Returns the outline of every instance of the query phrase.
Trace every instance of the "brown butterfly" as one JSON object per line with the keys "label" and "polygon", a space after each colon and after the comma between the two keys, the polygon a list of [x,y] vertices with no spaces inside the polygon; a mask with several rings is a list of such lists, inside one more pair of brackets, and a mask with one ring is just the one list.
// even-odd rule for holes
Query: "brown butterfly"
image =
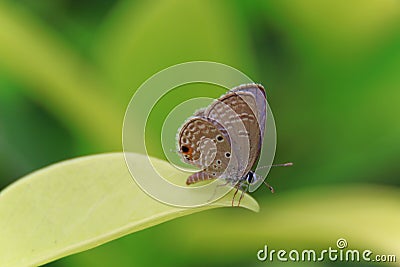
{"label": "brown butterfly", "polygon": [[[187,121],[182,126],[178,134],[178,148],[184,162],[188,163],[201,169],[201,171],[195,173],[188,177],[186,184],[188,185],[207,180],[218,179],[224,179],[226,183],[236,187],[237,189],[232,200],[232,206],[238,190],[247,191],[249,185],[254,183],[260,179],[252,170],[255,166],[259,158],[264,134],[266,117],[266,96],[264,88],[258,84],[246,84],[234,88],[219,98],[206,108],[197,112]],[[264,182],[272,191],[274,189]],[[243,197],[242,192],[238,206]],[[280,164],[286,166],[290,164]]]}

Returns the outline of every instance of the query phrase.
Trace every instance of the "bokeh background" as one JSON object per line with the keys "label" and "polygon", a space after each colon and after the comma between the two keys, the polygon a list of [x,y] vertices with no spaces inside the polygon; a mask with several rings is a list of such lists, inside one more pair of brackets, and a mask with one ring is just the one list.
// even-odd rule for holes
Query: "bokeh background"
{"label": "bokeh background", "polygon": [[[266,87],[270,105],[274,113],[278,136],[276,162],[294,161],[295,167],[272,170],[268,179],[278,192],[290,193],[305,188],[354,184],[386,185],[397,189],[400,185],[400,119],[400,3],[396,0],[338,1],[241,1],[237,0],[203,1],[132,1],[116,0],[88,1],[66,0],[2,0],[0,4],[0,189],[26,174],[55,162],[83,155],[122,150],[121,135],[124,112],[133,93],[147,78],[170,65],[195,60],[217,61],[235,67]],[[119,239],[86,252],[70,256],[47,265],[54,267],[85,266],[257,266],[255,254],[267,241],[267,237],[255,240],[253,247],[246,236],[249,231],[274,231],[274,229],[252,229],[252,223],[263,218],[241,209],[220,209],[178,219]],[[266,190],[259,190],[253,195],[266,211],[273,196]],[[187,246],[174,244],[174,240],[187,240],[200,235],[209,236],[208,242],[191,243]],[[223,236],[224,227],[233,219],[244,226]],[[319,248],[336,241],[327,239],[326,244],[314,244],[306,241],[295,245],[301,248]],[[150,144],[153,156],[164,157],[157,138]],[[202,91],[198,96],[216,97],[223,93],[219,88]],[[161,118],[158,125],[154,122],[153,135],[157,136],[162,123]],[[227,251],[224,247],[235,240],[237,245]],[[217,227],[203,227],[218,219]],[[286,245],[276,240],[277,247]],[[333,263],[318,263],[325,266]]]}

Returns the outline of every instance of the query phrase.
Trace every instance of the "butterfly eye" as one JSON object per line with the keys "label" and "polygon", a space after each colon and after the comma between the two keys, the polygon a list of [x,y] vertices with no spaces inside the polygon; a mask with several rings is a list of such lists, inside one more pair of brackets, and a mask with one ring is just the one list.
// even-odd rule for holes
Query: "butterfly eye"
{"label": "butterfly eye", "polygon": [[252,172],[249,172],[247,176],[247,179],[246,179],[249,184],[251,184],[253,182],[254,178],[254,176]]}
{"label": "butterfly eye", "polygon": [[228,152],[226,152],[225,155],[226,158],[230,158],[231,154]]}
{"label": "butterfly eye", "polygon": [[216,139],[218,142],[222,142],[224,139],[221,135],[217,135]]}

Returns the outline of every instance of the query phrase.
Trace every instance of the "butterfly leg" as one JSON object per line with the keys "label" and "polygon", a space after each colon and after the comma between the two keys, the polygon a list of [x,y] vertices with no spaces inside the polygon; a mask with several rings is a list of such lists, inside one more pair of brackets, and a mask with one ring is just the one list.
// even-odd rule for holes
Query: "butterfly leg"
{"label": "butterfly leg", "polygon": [[240,205],[240,203],[242,199],[244,196],[245,191],[242,191],[241,195],[240,196],[239,201],[237,206],[239,207]]}
{"label": "butterfly leg", "polygon": [[247,192],[248,188],[248,186],[245,186],[247,187],[243,190],[242,191],[242,192],[239,199],[238,206],[239,208],[240,204],[240,203],[242,199],[243,198],[245,193]]}
{"label": "butterfly leg", "polygon": [[232,208],[234,205],[234,200],[239,189],[239,187],[237,184],[236,189],[236,190],[233,196],[232,201]]}
{"label": "butterfly leg", "polygon": [[235,200],[235,196],[236,198],[237,191],[239,191],[239,187],[237,187],[235,193],[236,194],[233,194],[232,203],[232,207],[233,207],[233,203]]}

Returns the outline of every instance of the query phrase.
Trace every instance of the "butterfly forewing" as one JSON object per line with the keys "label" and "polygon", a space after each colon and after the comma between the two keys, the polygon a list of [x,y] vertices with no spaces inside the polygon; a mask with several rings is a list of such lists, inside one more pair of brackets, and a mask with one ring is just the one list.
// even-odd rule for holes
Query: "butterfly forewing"
{"label": "butterfly forewing", "polygon": [[[262,137],[261,140],[262,141],[264,135],[266,120],[266,95],[265,90],[263,86],[259,84],[245,84],[247,85],[242,85],[234,88],[230,91],[232,92],[241,93],[245,93],[250,94],[252,99],[254,99],[255,103],[253,104],[248,105],[256,116],[259,123],[260,128]],[[252,103],[250,101],[246,103]],[[247,102],[247,98],[245,98],[246,100]]]}
{"label": "butterfly forewing", "polygon": [[[235,88],[210,105],[204,112],[204,116],[211,118],[223,123],[229,133],[233,133],[235,140],[233,141],[230,135],[234,154],[238,163],[238,167],[234,171],[236,176],[240,178],[249,172],[257,160],[260,152],[265,125],[265,108],[266,104],[265,93],[262,88],[255,85],[248,85]],[[235,153],[235,148],[238,148],[239,153]],[[247,150],[242,148],[247,148]]]}

